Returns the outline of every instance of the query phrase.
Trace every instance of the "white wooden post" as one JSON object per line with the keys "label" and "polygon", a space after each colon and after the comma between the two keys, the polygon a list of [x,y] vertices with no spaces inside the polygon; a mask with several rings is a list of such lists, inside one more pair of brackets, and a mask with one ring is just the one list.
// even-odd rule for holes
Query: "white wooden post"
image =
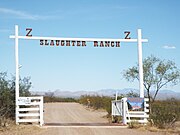
{"label": "white wooden post", "polygon": [[44,123],[43,116],[43,97],[41,97],[40,104],[39,108],[40,106],[40,125],[41,127]]}
{"label": "white wooden post", "polygon": [[123,107],[123,114],[122,112],[123,116],[123,124],[127,124],[127,119],[126,115],[127,111],[127,106],[126,101],[127,103],[127,98],[122,98],[121,103],[122,101]]}
{"label": "white wooden post", "polygon": [[115,100],[117,101],[118,96],[118,92],[116,90]]}
{"label": "white wooden post", "polygon": [[142,34],[141,29],[138,29],[138,33],[137,31],[138,35],[138,40],[137,38],[138,44],[138,60],[139,74],[139,82],[140,96],[142,98],[144,98],[144,87],[143,82],[144,84],[143,79],[143,69],[142,54]]}
{"label": "white wooden post", "polygon": [[18,112],[19,108],[18,104],[19,94],[19,58],[18,54],[19,56],[18,51],[18,25],[15,25],[15,71],[16,69],[15,74],[16,74],[15,77],[16,75],[15,82],[15,93],[16,107],[16,124],[20,124],[18,122],[19,116],[18,118],[19,110]]}

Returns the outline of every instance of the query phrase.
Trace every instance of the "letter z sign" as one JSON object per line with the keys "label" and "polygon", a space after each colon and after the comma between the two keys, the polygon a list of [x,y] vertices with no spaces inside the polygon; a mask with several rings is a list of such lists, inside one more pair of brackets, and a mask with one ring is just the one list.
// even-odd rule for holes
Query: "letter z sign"
{"label": "letter z sign", "polygon": [[31,37],[32,36],[31,31],[32,33],[32,28],[26,28],[27,34],[26,35],[27,37]]}

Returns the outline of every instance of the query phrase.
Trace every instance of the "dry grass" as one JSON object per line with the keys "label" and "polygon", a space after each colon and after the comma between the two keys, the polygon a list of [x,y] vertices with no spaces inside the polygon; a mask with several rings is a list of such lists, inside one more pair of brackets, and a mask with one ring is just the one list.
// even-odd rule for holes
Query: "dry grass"
{"label": "dry grass", "polygon": [[180,122],[177,122],[172,128],[160,129],[154,126],[152,126],[149,124],[145,125],[135,124],[133,125],[135,129],[142,131],[148,131],[153,132],[162,133],[166,135],[180,135]]}
{"label": "dry grass", "polygon": [[133,129],[137,129],[143,126],[144,125],[139,124],[137,121],[133,121],[129,123],[129,128]]}
{"label": "dry grass", "polygon": [[152,126],[147,126],[145,127],[148,131],[155,132],[159,132],[161,130],[156,127]]}
{"label": "dry grass", "polygon": [[38,135],[42,133],[40,132],[44,132],[44,129],[42,129],[37,126],[31,125],[20,125],[18,126],[14,124],[14,125],[9,126],[5,128],[1,128],[0,133],[0,135],[35,135],[39,134]]}

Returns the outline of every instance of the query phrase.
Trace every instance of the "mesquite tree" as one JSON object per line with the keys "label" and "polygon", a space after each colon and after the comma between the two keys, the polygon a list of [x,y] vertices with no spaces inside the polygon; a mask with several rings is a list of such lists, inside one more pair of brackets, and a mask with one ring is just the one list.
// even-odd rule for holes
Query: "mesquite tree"
{"label": "mesquite tree", "polygon": [[[176,66],[174,62],[169,60],[162,60],[158,58],[151,55],[152,56],[150,56],[143,60],[144,83],[144,87],[147,91],[147,95],[149,99],[149,102],[152,103],[154,102],[160,89],[164,86],[169,85],[167,84],[176,85],[180,80],[180,71]],[[124,78],[128,80],[129,81],[139,80],[139,74],[138,65],[137,65],[124,71],[123,74]],[[155,92],[151,96],[150,92],[151,90]]]}
{"label": "mesquite tree", "polygon": [[[15,77],[13,77],[10,79],[7,78],[7,73],[5,72],[0,72],[0,127],[2,123],[1,124],[3,118],[11,118],[13,119],[15,115],[14,116],[15,112]],[[25,78],[20,78],[19,82],[19,88],[20,96],[30,96],[30,94],[29,89],[31,88],[31,84],[30,79],[29,77],[23,77]]]}

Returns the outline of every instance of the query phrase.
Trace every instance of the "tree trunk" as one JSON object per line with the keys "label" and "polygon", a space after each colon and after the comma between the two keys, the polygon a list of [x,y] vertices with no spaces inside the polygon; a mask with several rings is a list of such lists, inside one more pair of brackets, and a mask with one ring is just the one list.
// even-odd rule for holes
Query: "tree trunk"
{"label": "tree trunk", "polygon": [[151,114],[152,110],[151,111],[151,106],[152,102],[151,104],[152,100],[151,102],[150,90],[148,88],[147,91],[149,102],[149,114]]}

